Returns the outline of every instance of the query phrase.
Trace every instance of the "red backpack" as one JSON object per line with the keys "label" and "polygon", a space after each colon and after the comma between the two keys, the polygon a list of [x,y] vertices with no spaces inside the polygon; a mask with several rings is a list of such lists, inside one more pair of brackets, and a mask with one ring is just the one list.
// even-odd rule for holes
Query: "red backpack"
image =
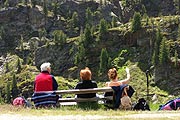
{"label": "red backpack", "polygon": [[18,97],[13,100],[13,105],[16,106],[24,106],[25,104],[25,99],[22,97]]}

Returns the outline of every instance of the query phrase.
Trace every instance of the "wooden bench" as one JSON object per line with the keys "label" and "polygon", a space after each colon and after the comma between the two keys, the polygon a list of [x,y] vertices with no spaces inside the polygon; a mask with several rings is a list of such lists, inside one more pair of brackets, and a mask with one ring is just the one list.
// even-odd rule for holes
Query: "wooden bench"
{"label": "wooden bench", "polygon": [[[111,100],[114,98],[111,96],[105,97],[103,94],[107,92],[113,92],[113,89],[110,87],[104,87],[102,88],[83,89],[78,89],[64,90],[60,90],[54,91],[56,94],[62,96],[58,101],[60,105],[75,105],[79,102],[89,102],[93,101],[102,102],[105,100]],[[71,97],[72,98],[65,97],[64,99],[64,96],[70,95],[70,94],[74,96],[78,94],[85,94],[87,93],[97,93],[98,95],[98,97],[90,98],[81,98]],[[52,91],[42,91],[39,93],[52,93]]]}
{"label": "wooden bench", "polygon": [[[105,88],[100,88],[84,89],[80,89],[64,90],[60,90],[55,92],[59,95],[62,95],[63,97],[63,94],[73,94],[75,95],[80,94],[93,93],[97,93],[98,95],[97,97],[91,98],[75,98],[77,97],[69,98],[59,98],[59,101],[60,105],[67,105],[76,104],[78,102],[85,102],[98,101],[96,102],[107,100],[112,100],[112,96],[108,97],[104,97],[106,96],[102,95],[106,92],[113,92],[112,88],[110,87],[103,87]],[[71,104],[69,103],[70,101],[71,103]]]}

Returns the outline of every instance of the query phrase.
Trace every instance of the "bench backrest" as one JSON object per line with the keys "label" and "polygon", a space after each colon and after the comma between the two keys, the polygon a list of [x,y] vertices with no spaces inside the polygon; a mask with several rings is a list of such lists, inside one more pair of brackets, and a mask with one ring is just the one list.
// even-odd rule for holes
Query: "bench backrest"
{"label": "bench backrest", "polygon": [[54,92],[59,95],[66,94],[82,94],[91,93],[106,92],[113,92],[113,89],[110,87],[104,87],[102,88],[98,88],[84,89],[78,89],[64,90],[51,91],[47,91],[35,92],[38,93],[50,93]]}

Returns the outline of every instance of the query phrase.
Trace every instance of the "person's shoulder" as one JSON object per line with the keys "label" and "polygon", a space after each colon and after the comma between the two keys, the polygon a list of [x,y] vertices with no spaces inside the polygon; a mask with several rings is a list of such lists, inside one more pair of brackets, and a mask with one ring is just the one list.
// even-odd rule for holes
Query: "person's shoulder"
{"label": "person's shoulder", "polygon": [[76,85],[75,89],[77,89],[81,88],[82,84],[82,82],[78,82]]}

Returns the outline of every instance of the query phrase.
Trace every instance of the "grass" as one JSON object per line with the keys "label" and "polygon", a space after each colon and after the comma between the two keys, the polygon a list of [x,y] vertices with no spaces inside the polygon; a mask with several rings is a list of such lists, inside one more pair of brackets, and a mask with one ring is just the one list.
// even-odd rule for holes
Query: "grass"
{"label": "grass", "polygon": [[[74,118],[78,116],[81,116],[81,119],[83,119],[87,118],[88,115],[93,115],[91,119],[96,116],[97,118],[97,116],[106,117],[101,119],[106,120],[113,120],[117,119],[130,120],[140,120],[165,120],[169,119],[176,120],[180,119],[179,111],[129,111],[102,109],[94,110],[86,109],[88,110],[77,108],[76,106],[55,108],[51,109],[31,109],[19,107],[13,107],[15,106],[4,104],[6,105],[0,105],[0,116],[3,114],[14,116],[13,115],[27,116],[25,117],[30,116],[35,116],[38,120],[38,117],[48,116],[47,119],[49,120],[49,117],[53,116],[57,116],[58,119],[61,116],[71,117],[69,116],[70,114],[72,118],[74,116],[73,120]],[[130,117],[127,117],[127,115],[130,115]],[[167,114],[169,115],[167,118]]]}

